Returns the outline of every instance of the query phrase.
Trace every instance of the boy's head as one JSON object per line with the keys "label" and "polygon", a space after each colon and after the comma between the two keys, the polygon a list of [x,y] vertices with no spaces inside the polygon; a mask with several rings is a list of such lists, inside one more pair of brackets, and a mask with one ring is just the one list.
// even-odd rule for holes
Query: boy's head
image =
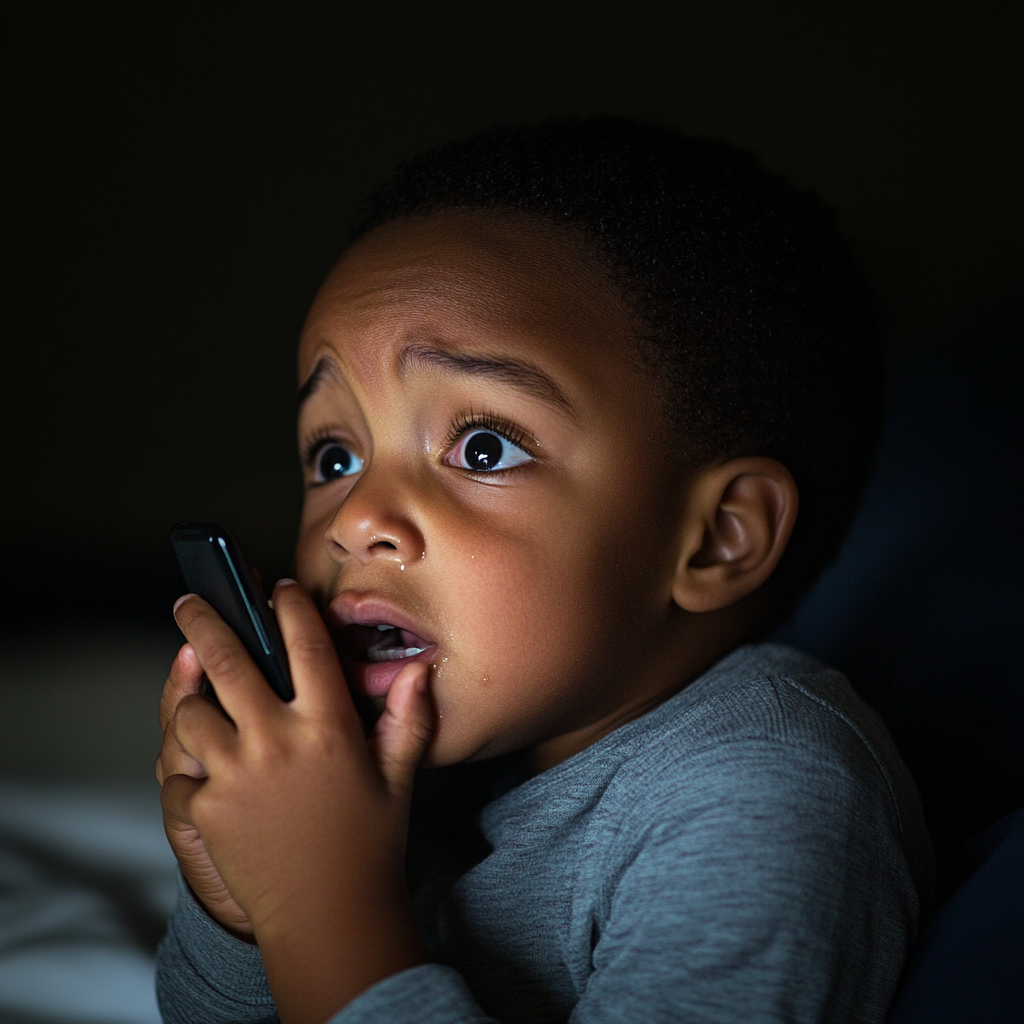
{"label": "boy's head", "polygon": [[[841,541],[862,486],[878,432],[880,403],[879,343],[864,288],[822,207],[731,148],[612,118],[493,130],[408,162],[368,203],[352,244],[315,301],[299,350],[305,401],[299,418],[309,486],[297,560],[300,579],[317,592],[337,628],[350,683],[370,696],[382,697],[403,656],[430,660],[440,728],[432,760],[441,763],[547,743],[555,760],[653,703],[803,593]],[[781,566],[796,514],[797,488],[801,518]]]}

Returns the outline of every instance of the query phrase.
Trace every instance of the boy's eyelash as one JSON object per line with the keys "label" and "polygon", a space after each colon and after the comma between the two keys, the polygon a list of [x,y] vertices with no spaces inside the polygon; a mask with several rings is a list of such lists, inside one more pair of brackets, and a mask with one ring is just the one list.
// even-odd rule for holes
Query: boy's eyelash
{"label": "boy's eyelash", "polygon": [[[514,423],[488,411],[477,413],[472,411],[461,414],[452,422],[444,446],[445,450],[449,449],[467,432],[474,429],[484,429],[494,433],[530,454],[534,455],[527,434]],[[331,428],[320,428],[301,443],[300,456],[303,466],[312,467],[317,452],[327,441],[346,446],[348,444]]]}
{"label": "boy's eyelash", "polygon": [[529,443],[528,437],[524,431],[514,423],[487,411],[475,414],[472,410],[467,414],[460,414],[452,423],[444,446],[447,451],[467,432],[474,429],[483,429],[494,433],[530,454],[534,454]]}
{"label": "boy's eyelash", "polygon": [[345,446],[345,442],[332,430],[328,428],[321,428],[314,432],[310,437],[303,441],[300,452],[300,456],[303,466],[312,467],[315,455],[319,448],[329,441]]}

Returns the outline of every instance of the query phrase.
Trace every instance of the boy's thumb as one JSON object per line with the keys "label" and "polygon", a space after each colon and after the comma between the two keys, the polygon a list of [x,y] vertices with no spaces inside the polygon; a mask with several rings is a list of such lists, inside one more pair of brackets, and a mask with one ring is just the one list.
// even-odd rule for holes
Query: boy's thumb
{"label": "boy's thumb", "polygon": [[416,663],[401,670],[388,693],[385,710],[376,723],[374,739],[379,767],[391,792],[397,796],[410,797],[416,770],[434,733],[434,712],[427,685],[429,668],[426,664]]}

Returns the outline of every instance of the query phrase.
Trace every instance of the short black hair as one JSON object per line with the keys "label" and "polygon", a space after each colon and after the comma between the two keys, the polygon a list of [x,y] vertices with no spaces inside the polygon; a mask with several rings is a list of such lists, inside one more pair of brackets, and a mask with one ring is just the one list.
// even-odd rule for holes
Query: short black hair
{"label": "short black hair", "polygon": [[784,463],[797,481],[802,505],[797,526],[774,583],[779,614],[787,612],[837,552],[859,502],[880,434],[883,399],[881,337],[869,292],[827,208],[811,191],[798,189],[763,168],[752,154],[719,141],[689,137],[671,129],[607,115],[489,128],[466,140],[449,143],[401,164],[390,179],[366,200],[352,230],[352,241],[378,226],[405,217],[455,209],[527,214],[573,231],[612,275],[636,324],[638,352],[663,395],[665,414],[681,459],[694,467],[745,455],[767,455]]}

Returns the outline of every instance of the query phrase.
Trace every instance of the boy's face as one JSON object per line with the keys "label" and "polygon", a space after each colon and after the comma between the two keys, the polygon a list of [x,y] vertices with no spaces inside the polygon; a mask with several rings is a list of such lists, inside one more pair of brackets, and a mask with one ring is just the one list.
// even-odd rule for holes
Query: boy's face
{"label": "boy's face", "polygon": [[316,595],[336,639],[350,687],[380,704],[407,659],[428,662],[438,727],[426,761],[439,766],[531,747],[541,764],[559,760],[642,711],[666,684],[666,658],[675,614],[671,593],[684,482],[664,459],[665,430],[652,386],[638,370],[627,315],[606,275],[557,230],[531,221],[470,214],[444,214],[389,224],[361,240],[333,269],[313,304],[299,344],[299,376],[304,392],[298,426],[307,488],[296,557],[297,578]]}

